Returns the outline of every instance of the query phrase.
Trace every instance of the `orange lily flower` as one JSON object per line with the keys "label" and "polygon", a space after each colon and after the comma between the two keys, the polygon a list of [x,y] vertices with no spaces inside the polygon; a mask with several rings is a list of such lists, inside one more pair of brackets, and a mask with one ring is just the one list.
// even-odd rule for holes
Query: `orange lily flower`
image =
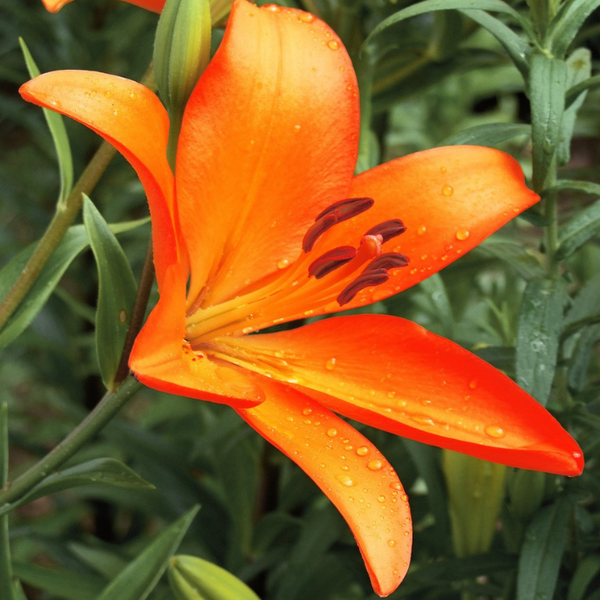
{"label": "orange lily flower", "polygon": [[[128,2],[154,12],[159,13],[161,12],[166,0],[125,0]],[[50,12],[56,13],[67,4],[74,0],[42,0],[43,3],[46,9]]]}
{"label": "orange lily flower", "polygon": [[293,330],[247,335],[281,323],[367,305],[412,286],[464,254],[539,198],[526,187],[518,163],[498,150],[476,147],[439,148],[403,157],[354,177],[359,127],[358,88],[352,64],[336,33],[309,13],[271,5],[259,8],[243,0],[236,0],[222,44],[188,101],[179,140],[175,178],[166,160],[169,120],[158,98],[138,83],[99,73],[68,71],[45,74],[22,86],[23,98],[67,115],[87,125],[117,147],[137,171],[147,193],[152,218],[155,261],[160,299],[137,339],[129,361],[131,369],[143,384],[170,393],[229,404],[255,429],[305,470],[339,509],[353,530],[376,592],[383,597],[397,588],[409,565],[412,531],[407,497],[391,465],[369,441],[332,411],[399,435],[508,465],[569,475],[581,473],[584,459],[575,441],[544,408],[503,374],[457,345],[401,318],[365,314],[325,319]]}

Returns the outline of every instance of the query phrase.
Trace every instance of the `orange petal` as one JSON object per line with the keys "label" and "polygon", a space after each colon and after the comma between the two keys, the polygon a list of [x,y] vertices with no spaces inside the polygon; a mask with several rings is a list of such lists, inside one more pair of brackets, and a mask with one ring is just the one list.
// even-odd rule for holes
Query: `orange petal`
{"label": "orange petal", "polygon": [[185,340],[185,284],[187,277],[184,268],[176,264],[167,270],[164,280],[164,289],[169,291],[161,294],[160,299],[136,340],[129,359],[129,366],[140,382],[154,389],[169,393],[241,407],[255,406],[264,400],[265,395],[257,381],[263,379],[234,366],[215,363],[200,352],[195,352]]}
{"label": "orange petal", "polygon": [[[231,355],[239,364],[289,382],[293,373],[295,385],[336,412],[381,429],[423,442],[466,453],[476,457],[517,467],[568,475],[580,474],[583,466],[581,450],[573,439],[543,407],[502,373],[451,341],[433,334],[410,321],[383,315],[362,315],[327,319],[292,331],[243,337],[235,340]],[[286,364],[286,370],[273,368],[275,352]],[[259,370],[261,364],[270,366]]]}
{"label": "orange petal", "polygon": [[59,11],[62,7],[74,0],[42,0],[45,7],[49,12],[55,13]]}
{"label": "orange petal", "polygon": [[141,7],[154,12],[159,13],[161,12],[165,4],[165,0],[127,0],[127,2]]}
{"label": "orange petal", "polygon": [[405,576],[410,558],[412,537],[411,520],[407,497],[394,470],[374,445],[347,423],[313,400],[290,388],[268,380],[264,387],[268,399],[256,408],[238,411],[241,416],[264,437],[299,465],[315,482],[339,510],[351,528],[366,564],[375,593],[385,597],[393,592]]}
{"label": "orange petal", "polygon": [[84,124],[100,135],[119,150],[135,169],[143,185],[148,198],[153,223],[154,257],[159,285],[161,284],[166,267],[177,259],[177,251],[172,222],[173,188],[173,177],[166,158],[169,124],[167,113],[154,93],[139,83],[108,74],[82,71],[57,71],[44,74],[28,82],[21,87],[20,92],[25,100],[66,115]]}
{"label": "orange petal", "polygon": [[288,259],[290,263],[300,254],[302,237],[320,210],[347,193],[356,161],[359,121],[357,85],[351,62],[337,35],[326,25],[311,15],[297,10],[274,6],[260,8],[241,0],[234,4],[223,42],[197,86],[187,106],[179,142],[177,161],[177,193],[182,231],[189,251],[193,270],[189,298],[192,303],[208,280],[209,296],[204,305],[214,304],[235,295],[239,289],[277,270],[277,264]]}

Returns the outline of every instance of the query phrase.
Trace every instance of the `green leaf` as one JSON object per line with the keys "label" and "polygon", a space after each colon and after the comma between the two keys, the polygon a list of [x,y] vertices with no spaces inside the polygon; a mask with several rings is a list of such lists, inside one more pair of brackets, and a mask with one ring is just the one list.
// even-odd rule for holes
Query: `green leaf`
{"label": "green leaf", "polygon": [[[21,303],[18,309],[0,333],[0,350],[12,342],[25,330],[42,308],[68,267],[77,255],[88,246],[89,240],[83,225],[77,225],[69,228],[67,232],[54,252],[45,265],[36,281]],[[0,298],[4,298],[26,265],[37,244],[33,243],[21,252],[0,270]],[[111,226],[111,231],[116,234],[134,229],[148,222],[148,218],[120,223]]]}
{"label": "green leaf", "polygon": [[170,559],[180,544],[199,509],[198,505],[167,528],[105,588],[94,600],[144,600],[151,592],[166,569]]}
{"label": "green leaf", "polygon": [[568,591],[567,600],[583,600],[585,596],[585,592],[587,588],[600,571],[600,554],[591,554],[584,557],[578,565],[571,580]]}
{"label": "green leaf", "polygon": [[[587,95],[587,91],[582,91],[576,100],[570,103],[570,105],[565,111],[562,119],[559,143],[557,150],[557,162],[558,166],[566,165],[570,159],[570,147],[578,111],[581,107]],[[580,48],[572,53],[566,61],[567,71],[567,88],[570,89],[575,85],[584,81],[588,80],[591,74],[591,54],[588,49]],[[565,92],[565,103],[566,101],[567,92]]]}
{"label": "green leaf", "polygon": [[94,600],[106,581],[95,574],[71,571],[20,563],[14,563],[14,572],[21,580],[54,596],[66,600]]}
{"label": "green leaf", "polygon": [[600,4],[600,0],[571,0],[563,3],[558,14],[554,20],[548,33],[548,46],[552,54],[558,58],[563,58],[575,37],[579,32],[582,25],[587,18]]}
{"label": "green leaf", "polygon": [[478,125],[452,135],[441,142],[438,146],[461,145],[474,145],[490,147],[494,147],[503,142],[519,136],[531,136],[531,127],[528,125],[504,123],[497,123],[495,124]]}
{"label": "green leaf", "polygon": [[567,67],[564,61],[553,59],[541,54],[537,54],[532,57],[529,86],[529,95],[531,104],[533,156],[533,188],[538,191],[544,189],[547,175],[551,170],[560,136],[564,109],[568,77]]}
{"label": "green leaf", "polygon": [[533,279],[542,277],[544,272],[540,261],[523,246],[514,242],[486,240],[483,244],[478,247],[476,251],[503,260],[514,269],[521,277],[527,281]]}
{"label": "green leaf", "polygon": [[536,516],[527,529],[519,563],[517,583],[517,600],[530,600],[540,598],[553,598],[563,553],[566,545],[568,534],[568,523],[571,512],[571,506],[568,500],[561,498],[551,506],[544,509]]}
{"label": "green leaf", "polygon": [[88,197],[83,195],[83,218],[98,268],[99,280],[98,306],[96,316],[96,346],[102,378],[108,390],[114,390],[114,380],[118,370],[137,290],[136,282],[127,259],[120,245],[99,212]]}
{"label": "green leaf", "polygon": [[519,320],[516,347],[516,367],[517,383],[538,400],[542,405],[546,405],[554,377],[559,344],[559,337],[563,320],[563,308],[567,299],[566,285],[561,279],[533,279],[528,284],[524,293]]}
{"label": "green leaf", "polygon": [[584,328],[577,340],[569,362],[568,382],[570,387],[577,391],[583,390],[587,382],[589,366],[593,356],[595,348],[600,340],[600,324]]}
{"label": "green leaf", "polygon": [[565,190],[579,191],[587,194],[600,196],[600,184],[585,181],[565,180],[560,180],[551,188],[545,190],[545,193],[552,193]]}
{"label": "green leaf", "polygon": [[565,100],[568,108],[582,93],[582,92],[600,87],[600,75],[596,75],[585,80],[569,88],[566,94]]}
{"label": "green leaf", "polygon": [[443,279],[438,272],[419,283],[420,289],[424,290],[434,307],[434,315],[438,318],[442,325],[445,337],[453,338],[454,324],[454,318],[452,309]]}
{"label": "green leaf", "polygon": [[571,219],[563,226],[559,229],[559,246],[556,255],[556,260],[562,260],[568,257],[589,240],[600,232],[600,199],[583,210]]}
{"label": "green leaf", "polygon": [[[9,525],[7,516],[0,516],[0,598],[7,600],[14,600],[15,596],[14,594],[12,564],[9,537]],[[0,404],[0,490],[5,485],[8,479],[8,455],[9,451],[8,428],[8,404],[5,402]]]}
{"label": "green leaf", "polygon": [[171,589],[178,600],[260,600],[258,596],[245,584],[226,570],[210,562],[193,556],[179,555],[171,559],[168,572]]}
{"label": "green leaf", "polygon": [[125,567],[127,563],[120,554],[119,556],[113,551],[104,547],[94,547],[75,542],[68,544],[68,550],[79,559],[84,564],[108,580],[113,578]]}
{"label": "green leaf", "polygon": [[[44,108],[43,112],[54,143],[57,154],[59,166],[60,180],[61,184],[59,198],[59,205],[65,202],[72,189],[73,183],[73,172],[72,155],[69,141],[64,123],[63,117],[58,113]],[[29,74],[33,78],[41,74],[24,40],[19,37],[19,41],[22,50]]]}

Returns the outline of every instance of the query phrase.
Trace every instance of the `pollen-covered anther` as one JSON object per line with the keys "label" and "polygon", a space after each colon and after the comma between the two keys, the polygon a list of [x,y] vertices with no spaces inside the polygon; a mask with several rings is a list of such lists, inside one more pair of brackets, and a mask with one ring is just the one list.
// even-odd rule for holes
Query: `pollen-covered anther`
{"label": "pollen-covered anther", "polygon": [[304,252],[309,253],[320,236],[337,223],[345,221],[358,215],[372,207],[374,203],[373,198],[351,198],[338,201],[334,203],[324,210],[315,218],[315,222],[307,231],[304,236],[302,245]]}
{"label": "pollen-covered anther", "polygon": [[363,289],[379,285],[388,281],[390,276],[386,269],[380,268],[381,269],[366,270],[343,290],[337,297],[337,301],[340,306],[342,306],[350,302]]}
{"label": "pollen-covered anther", "polygon": [[309,265],[308,270],[308,276],[316,279],[320,279],[340,267],[352,260],[357,255],[357,250],[352,246],[342,246],[333,249],[323,254]]}
{"label": "pollen-covered anther", "polygon": [[385,253],[376,258],[366,267],[365,272],[370,271],[377,270],[382,268],[386,270],[400,267],[404,267],[408,265],[410,261],[409,257],[400,253],[390,252],[392,253]]}
{"label": "pollen-covered anther", "polygon": [[406,231],[406,227],[400,219],[393,219],[391,220],[385,221],[373,227],[366,232],[365,235],[379,235],[382,239],[382,244],[393,238],[398,236]]}

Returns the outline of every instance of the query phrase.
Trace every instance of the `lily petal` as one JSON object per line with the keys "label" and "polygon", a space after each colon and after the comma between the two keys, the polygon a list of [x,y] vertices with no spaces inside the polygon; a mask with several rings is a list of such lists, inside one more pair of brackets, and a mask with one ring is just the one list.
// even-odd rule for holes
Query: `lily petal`
{"label": "lily petal", "polygon": [[205,304],[210,305],[235,296],[240,289],[276,271],[283,260],[291,262],[300,254],[302,237],[322,208],[346,196],[356,161],[359,123],[359,112],[356,80],[351,62],[337,35],[327,26],[308,13],[272,5],[263,8],[238,0],[234,4],[223,42],[198,84],[188,103],[180,136],[177,160],[177,198],[182,230],[189,253],[192,275],[189,297],[192,304],[206,285],[210,290]]}
{"label": "lily petal", "polygon": [[185,340],[185,291],[187,272],[181,265],[175,264],[166,271],[164,282],[169,293],[161,294],[160,300],[149,316],[145,326],[136,339],[129,360],[129,365],[138,380],[149,387],[168,393],[204,400],[227,404],[237,408],[244,408],[257,405],[264,400],[265,394],[257,380],[265,379],[229,364],[220,364],[209,359],[200,352],[195,352]]}
{"label": "lily petal", "polygon": [[[160,13],[164,6],[165,0],[126,0],[130,3],[145,8],[154,12]],[[74,0],[42,0],[45,7],[49,12],[57,12],[67,4]]]}
{"label": "lily petal", "polygon": [[[296,387],[336,412],[370,425],[402,436],[511,466],[568,475],[580,474],[583,466],[581,450],[573,439],[543,407],[501,372],[456,344],[404,319],[379,315],[362,315],[327,319],[290,331],[232,339],[230,354],[234,363],[288,382],[292,373]],[[276,368],[271,358],[276,354],[286,363],[286,370]]]}
{"label": "lily petal", "polygon": [[172,173],[166,158],[169,124],[167,113],[155,94],[139,83],[104,73],[72,70],[51,72],[38,76],[22,86],[20,92],[25,100],[66,115],[84,124],[97,133],[119,150],[135,169],[144,187],[149,202],[153,226],[154,257],[159,287],[167,267],[177,259],[177,249],[172,219],[174,186]]}
{"label": "lily petal", "polygon": [[347,521],[357,541],[376,593],[381,596],[386,596],[393,592],[405,576],[410,558],[412,538],[411,518],[407,497],[394,470],[376,447],[350,425],[313,400],[295,390],[268,380],[264,387],[268,397],[259,407],[237,411],[243,419],[302,468],[332,501]]}

